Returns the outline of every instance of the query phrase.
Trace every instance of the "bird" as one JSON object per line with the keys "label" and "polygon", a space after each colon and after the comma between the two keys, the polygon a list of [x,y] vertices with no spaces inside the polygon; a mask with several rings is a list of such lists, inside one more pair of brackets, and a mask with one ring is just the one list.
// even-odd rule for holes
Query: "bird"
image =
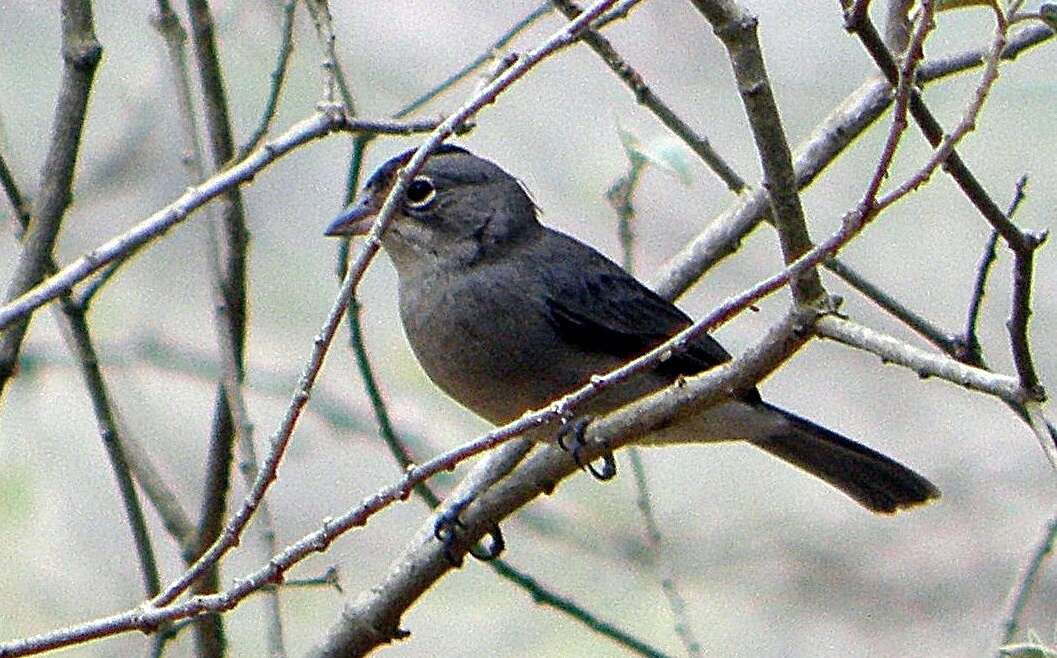
{"label": "bird", "polygon": [[[690,317],[591,246],[539,222],[537,207],[519,180],[494,163],[454,144],[441,144],[407,186],[404,198],[380,240],[397,273],[399,313],[409,345],[428,377],[453,400],[490,422],[500,426],[587,384],[593,375],[604,374],[659,345],[692,324]],[[889,514],[939,498],[939,491],[928,479],[885,455],[764,400],[755,387],[636,441],[645,446],[742,440],[821,479],[873,513]],[[619,385],[607,388],[576,411],[583,419],[602,414],[730,360],[731,356],[711,335],[701,334],[663,362]],[[326,236],[366,235],[413,148],[389,159],[370,176],[354,202],[327,227]]]}

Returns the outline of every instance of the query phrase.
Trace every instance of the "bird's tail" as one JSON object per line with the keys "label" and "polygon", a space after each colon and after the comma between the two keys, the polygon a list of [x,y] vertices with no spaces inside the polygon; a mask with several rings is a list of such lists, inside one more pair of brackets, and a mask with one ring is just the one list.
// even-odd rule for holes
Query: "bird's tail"
{"label": "bird's tail", "polygon": [[789,433],[752,440],[754,445],[822,479],[875,513],[892,514],[902,509],[925,503],[940,496],[938,489],[927,479],[895,461],[862,445],[796,415],[765,403],[768,408],[784,417],[792,429]]}

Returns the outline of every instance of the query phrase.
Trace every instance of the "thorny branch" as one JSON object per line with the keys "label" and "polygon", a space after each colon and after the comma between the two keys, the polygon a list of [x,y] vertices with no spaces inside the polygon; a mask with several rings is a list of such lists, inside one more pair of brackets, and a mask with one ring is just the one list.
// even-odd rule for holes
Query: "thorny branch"
{"label": "thorny branch", "polygon": [[406,135],[434,130],[438,123],[435,119],[406,122],[387,120],[349,119],[332,107],[324,106],[319,113],[297,123],[281,135],[266,143],[242,161],[190,189],[174,201],[122,234],[97,247],[60,270],[21,296],[0,307],[0,329],[5,329],[10,325],[25,318],[37,308],[65,293],[92,274],[110,263],[127,256],[159,237],[209,201],[233,187],[246,183],[269,164],[299,147],[323,137],[332,132],[367,132]]}
{"label": "thorny branch", "polygon": [[[45,277],[62,220],[69,202],[94,73],[102,56],[102,48],[95,34],[90,0],[64,0],[61,4],[63,73],[51,131],[52,138],[43,167],[38,193],[22,243],[22,249],[5,296],[9,303],[37,285]],[[22,342],[28,328],[29,318],[23,315],[14,322],[0,322],[0,327],[5,329],[0,335],[0,396],[14,372]]]}
{"label": "thorny branch", "polygon": [[[568,26],[543,46],[522,58],[439,126],[403,171],[363,249],[353,265],[314,349],[301,381],[249,496],[201,562],[145,607],[97,621],[0,646],[0,655],[23,655],[133,629],[149,631],[164,622],[228,610],[253,591],[279,581],[286,569],[313,551],[324,550],[340,533],[362,524],[377,510],[408,495],[411,488],[431,475],[545,420],[566,414],[575,403],[663,357],[663,350],[679,349],[693,334],[710,328],[760,297],[812,270],[848,242],[880,209],[905,195],[942,163],[954,161],[958,131],[934,144],[938,148],[917,176],[882,198],[849,212],[836,235],[812,248],[808,241],[796,259],[787,248],[787,268],[722,306],[667,345],[598,380],[549,408],[412,469],[399,482],[382,490],[337,520],[326,520],[321,529],[275,555],[269,563],[222,593],[174,601],[206,564],[215,562],[235,541],[269,486],[347,301],[377,246],[378,238],[408,179],[442,140],[538,61],[574,39],[591,18]],[[1002,376],[921,351],[832,316],[817,321],[818,332],[858,345],[926,375],[941,377],[1024,406],[1033,420],[1041,417],[1041,391],[1028,348],[1027,329],[1033,251],[1045,238],[1018,230],[1008,219],[991,223],[1015,252],[1014,311],[1009,325],[1019,379]],[[62,294],[103,266],[132,253],[218,194],[231,190],[289,150],[334,130],[373,129],[326,110],[248,156],[247,160],[210,179],[133,229],[72,264],[30,292],[0,308],[0,328],[27,320],[32,310]],[[594,438],[605,438],[619,445],[679,412],[678,407],[698,408],[726,394],[732,386],[752,385],[801,345],[817,319],[796,311],[754,350],[724,368],[709,372],[683,390],[665,390],[666,402],[651,398],[593,424],[589,433]],[[573,470],[569,459],[545,449],[534,457],[512,478],[489,492],[466,521],[479,533],[492,521],[523,505]],[[396,604],[383,610],[383,622],[364,635],[368,641],[386,641],[401,634],[397,624],[402,607]],[[702,12],[724,19],[737,18],[734,3],[700,1]],[[436,543],[427,541],[411,549],[433,569],[440,568]],[[920,99],[913,87],[905,84],[910,111],[921,124]],[[1005,43],[997,43],[986,60],[989,75],[995,71]],[[870,22],[862,1],[851,14],[857,24]],[[613,2],[599,2],[588,11],[595,17]],[[736,49],[746,44],[732,38],[731,61],[737,67]],[[732,32],[752,33],[745,23]],[[1024,352],[1017,356],[1017,341],[1023,341]],[[874,199],[880,180],[866,197]],[[591,442],[589,450],[601,451],[600,444]],[[987,94],[984,83],[977,108]],[[401,596],[396,590],[385,596]]]}

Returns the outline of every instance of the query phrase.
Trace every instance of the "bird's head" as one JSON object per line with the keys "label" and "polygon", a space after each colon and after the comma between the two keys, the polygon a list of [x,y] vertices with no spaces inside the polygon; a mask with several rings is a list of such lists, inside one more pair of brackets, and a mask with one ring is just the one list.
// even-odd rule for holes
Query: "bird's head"
{"label": "bird's head", "polygon": [[[443,145],[432,153],[422,169],[411,182],[392,222],[380,240],[400,273],[420,271],[438,266],[459,268],[498,255],[540,229],[534,204],[516,179],[493,163],[455,145]],[[388,160],[371,175],[355,202],[326,229],[327,236],[363,235],[367,233],[395,181],[398,172],[410,159],[415,150],[409,150]]]}

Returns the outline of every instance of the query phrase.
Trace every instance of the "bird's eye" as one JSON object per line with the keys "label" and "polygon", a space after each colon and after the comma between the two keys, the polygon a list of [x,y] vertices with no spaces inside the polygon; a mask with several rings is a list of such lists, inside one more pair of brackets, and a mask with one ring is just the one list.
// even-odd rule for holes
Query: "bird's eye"
{"label": "bird's eye", "polygon": [[412,208],[417,209],[426,207],[434,198],[436,194],[436,190],[432,181],[426,177],[417,177],[411,183],[408,188],[406,193],[407,205]]}

